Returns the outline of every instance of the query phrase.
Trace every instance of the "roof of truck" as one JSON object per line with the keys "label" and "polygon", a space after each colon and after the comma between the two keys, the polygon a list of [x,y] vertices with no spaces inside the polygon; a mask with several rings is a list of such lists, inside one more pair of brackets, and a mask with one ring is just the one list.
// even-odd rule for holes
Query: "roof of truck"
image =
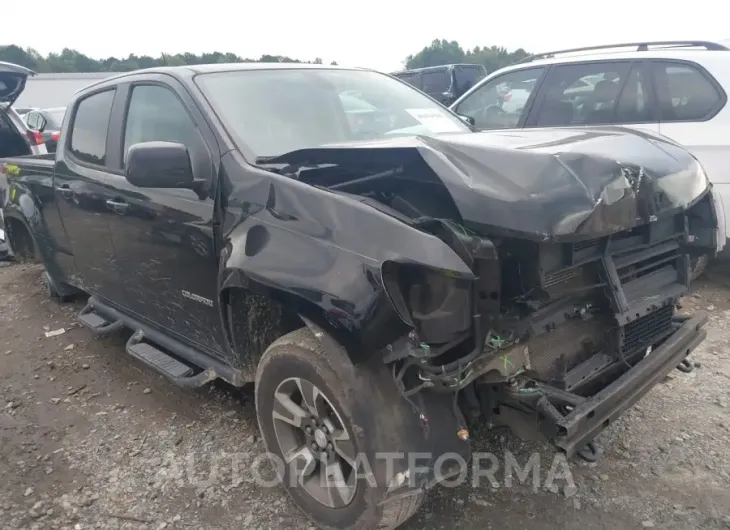
{"label": "roof of truck", "polygon": [[260,70],[293,70],[297,69],[320,70],[352,70],[371,71],[366,68],[319,64],[284,62],[279,63],[257,62],[245,62],[241,63],[221,63],[157,67],[126,72],[109,77],[87,86],[83,90],[87,89],[131,76],[142,74],[164,74],[183,77],[188,77],[192,75],[225,72]]}

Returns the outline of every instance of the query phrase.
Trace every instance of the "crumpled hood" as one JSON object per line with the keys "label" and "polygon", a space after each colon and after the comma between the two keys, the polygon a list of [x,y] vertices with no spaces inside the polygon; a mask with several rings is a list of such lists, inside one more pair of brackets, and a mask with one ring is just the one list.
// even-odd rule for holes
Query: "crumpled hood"
{"label": "crumpled hood", "polygon": [[[450,134],[431,137],[415,136],[368,142],[342,144],[295,151],[278,157],[270,162],[283,163],[335,164],[351,172],[361,170],[363,175],[386,168],[404,167],[410,175],[416,174],[428,179],[424,172],[431,172],[441,180],[452,197],[465,225],[481,232],[486,229],[539,240],[591,238],[633,228],[663,215],[685,209],[702,197],[709,188],[709,182],[700,164],[684,148],[662,136],[618,127],[569,128]],[[309,183],[317,184],[314,171]]]}

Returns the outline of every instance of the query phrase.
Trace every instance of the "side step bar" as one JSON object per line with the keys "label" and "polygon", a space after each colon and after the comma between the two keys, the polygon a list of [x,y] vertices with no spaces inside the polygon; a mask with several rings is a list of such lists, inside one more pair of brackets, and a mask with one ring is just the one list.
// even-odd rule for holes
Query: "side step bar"
{"label": "side step bar", "polygon": [[235,386],[243,386],[246,382],[241,372],[211,356],[184,344],[165,334],[158,331],[134,318],[120,312],[92,296],[78,315],[79,322],[97,335],[103,335],[129,328],[136,331],[128,341],[125,348],[127,353],[166,377],[179,386],[186,388],[200,387],[218,378],[222,379]]}
{"label": "side step bar", "polygon": [[165,376],[179,386],[186,388],[195,388],[200,387],[216,379],[217,375],[213,369],[209,368],[193,376],[194,368],[179,361],[154,345],[145,341],[145,336],[143,330],[138,330],[128,341],[126,347],[127,353]]}

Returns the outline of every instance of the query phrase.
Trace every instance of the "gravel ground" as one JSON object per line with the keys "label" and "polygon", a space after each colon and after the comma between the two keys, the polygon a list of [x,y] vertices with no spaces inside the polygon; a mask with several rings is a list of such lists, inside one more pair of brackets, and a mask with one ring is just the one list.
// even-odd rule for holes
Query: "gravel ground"
{"label": "gravel ground", "polygon": [[[125,334],[98,339],[74,323],[79,304],[60,305],[46,298],[39,267],[26,265],[0,267],[0,477],[0,529],[153,529],[314,528],[299,513],[279,486],[263,486],[251,468],[265,452],[258,436],[251,391],[216,384],[199,391],[182,391],[124,355]],[[513,530],[538,527],[542,529],[609,529],[622,528],[703,529],[730,528],[730,277],[711,270],[682,303],[686,310],[700,309],[709,312],[708,338],[692,357],[699,367],[689,375],[676,371],[598,439],[606,454],[595,464],[573,461],[561,468],[564,479],[549,480],[548,470],[555,465],[554,452],[545,445],[521,442],[505,431],[476,433],[475,449],[493,452],[498,462],[504,462],[508,452],[522,466],[539,456],[542,469],[537,482],[515,478],[510,485],[500,464],[494,487],[487,482],[434,490],[417,516],[401,528],[407,530],[452,528]],[[265,466],[256,466],[262,480],[271,477]],[[66,331],[48,338],[45,333],[62,328]]]}

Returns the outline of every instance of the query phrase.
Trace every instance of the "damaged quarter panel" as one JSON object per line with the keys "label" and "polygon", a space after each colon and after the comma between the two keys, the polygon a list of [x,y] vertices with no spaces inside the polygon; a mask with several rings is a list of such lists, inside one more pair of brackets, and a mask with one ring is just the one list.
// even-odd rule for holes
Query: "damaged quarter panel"
{"label": "damaged quarter panel", "polygon": [[[455,281],[473,279],[473,274],[465,262],[443,241],[363,202],[362,197],[329,192],[286,177],[247,166],[238,153],[232,152],[223,157],[224,169],[229,178],[224,185],[230,189],[222,233],[225,247],[222,258],[222,288],[243,287],[253,292],[294,306],[304,316],[324,325],[349,347],[354,357],[362,358],[375,352],[407,332],[407,314],[397,312],[384,287],[380,271],[386,262],[395,262],[430,270],[439,275],[447,275]],[[248,344],[256,349],[259,344]]]}

